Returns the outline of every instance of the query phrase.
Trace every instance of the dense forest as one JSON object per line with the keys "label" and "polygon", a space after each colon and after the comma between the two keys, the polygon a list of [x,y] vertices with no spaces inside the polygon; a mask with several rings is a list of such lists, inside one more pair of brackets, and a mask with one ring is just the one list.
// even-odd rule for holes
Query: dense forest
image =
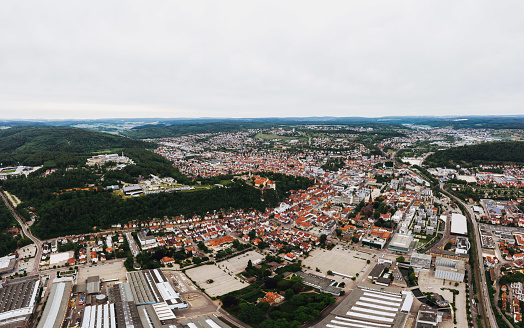
{"label": "dense forest", "polygon": [[45,178],[34,176],[27,178],[8,179],[2,182],[4,188],[20,197],[24,202],[18,206],[22,208],[32,206],[39,217],[33,228],[34,233],[43,238],[49,238],[62,235],[82,233],[93,231],[93,227],[103,228],[118,222],[126,222],[133,219],[146,220],[151,217],[158,217],[182,215],[189,217],[222,210],[226,211],[239,209],[263,211],[267,208],[276,207],[288,194],[289,190],[310,187],[314,182],[303,177],[274,176],[278,186],[276,190],[265,190],[263,194],[257,189],[248,185],[241,181],[236,181],[225,188],[215,188],[189,192],[154,194],[135,198],[125,199],[102,189],[94,190],[59,192],[74,187],[82,187],[88,184],[95,182],[98,177],[95,173],[82,169],[67,171],[59,171]]}
{"label": "dense forest", "polygon": [[147,178],[152,174],[162,177],[174,177],[179,183],[188,184],[194,183],[182,174],[166,159],[159,155],[144,149],[125,149],[124,153],[135,161],[136,165],[129,165],[121,170],[111,170],[106,168],[90,169],[83,167],[72,169],[59,168],[56,172],[43,178],[41,174],[45,167],[30,174],[27,178],[23,176],[8,179],[0,182],[3,187],[27,202],[29,200],[31,206],[38,207],[42,204],[55,198],[55,194],[71,188],[103,187],[110,185],[118,184],[122,181],[129,183],[136,183],[139,176]]}
{"label": "dense forest", "polygon": [[91,152],[116,151],[124,148],[142,150],[148,147],[155,147],[153,144],[118,136],[88,130],[69,127],[35,126],[18,126],[0,131],[0,166],[12,166],[16,165],[37,166],[43,165],[44,168],[65,168],[71,166],[79,166],[85,164],[87,158],[92,156]]}
{"label": "dense forest", "polygon": [[39,217],[32,230],[41,238],[49,238],[62,235],[83,233],[93,231],[93,227],[103,228],[118,222],[126,222],[133,219],[141,220],[156,217],[183,215],[187,217],[211,213],[215,210],[254,209],[262,212],[268,207],[276,206],[277,199],[273,197],[262,200],[260,191],[248,185],[238,182],[227,188],[216,188],[191,192],[154,194],[135,198],[125,199],[108,192],[74,192],[58,195],[54,200],[47,202],[37,209]]}
{"label": "dense forest", "polygon": [[270,128],[276,124],[260,122],[234,121],[216,121],[218,122],[194,123],[162,124],[154,125],[146,125],[133,128],[123,133],[126,136],[137,139],[145,139],[171,137],[175,137],[185,135],[204,133],[235,132],[247,129]]}
{"label": "dense forest", "polygon": [[496,142],[484,143],[476,145],[451,148],[446,150],[438,151],[427,157],[424,163],[431,167],[454,167],[457,165],[466,166],[477,166],[481,164],[524,164],[524,142],[513,141],[515,142]]}
{"label": "dense forest", "polygon": [[0,257],[7,255],[17,250],[17,248],[22,247],[32,242],[29,239],[18,236],[14,239],[11,234],[6,232],[7,229],[14,226],[18,226],[16,221],[9,210],[6,206],[4,202],[0,200]]}
{"label": "dense forest", "polygon": [[21,126],[0,130],[0,153],[31,154],[45,151],[60,152],[83,153],[100,151],[118,148],[143,148],[152,147],[153,145],[148,143],[119,136],[97,132],[85,129],[69,127],[35,126]]}

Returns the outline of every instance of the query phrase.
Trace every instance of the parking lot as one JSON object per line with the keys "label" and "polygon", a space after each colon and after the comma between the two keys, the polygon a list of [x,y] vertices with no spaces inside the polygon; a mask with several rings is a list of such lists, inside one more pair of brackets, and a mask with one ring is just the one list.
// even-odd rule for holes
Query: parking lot
{"label": "parking lot", "polygon": [[99,276],[101,280],[113,279],[117,279],[122,282],[127,282],[126,274],[126,270],[123,264],[122,260],[115,260],[115,263],[103,263],[91,266],[83,267],[79,269],[78,278],[78,283],[85,283],[88,277],[93,276]]}
{"label": "parking lot", "polygon": [[25,270],[29,273],[28,274],[32,272],[33,271],[35,258],[34,257],[36,253],[36,245],[32,244],[19,249],[18,254],[19,252],[19,257],[17,270]]}
{"label": "parking lot", "polygon": [[461,328],[468,328],[467,322],[466,307],[463,305],[466,303],[465,284],[464,282],[460,283],[459,286],[455,287],[455,282],[434,277],[434,271],[433,269],[429,271],[420,271],[418,279],[420,290],[423,292],[433,292],[442,295],[444,299],[449,301],[451,305],[453,301],[453,293],[448,289],[454,289],[459,290],[459,294],[455,298],[457,310],[456,319],[457,317],[457,323],[456,327]]}
{"label": "parking lot", "polygon": [[[243,281],[237,275],[245,269],[249,260],[253,262],[258,259],[263,259],[262,255],[253,251],[251,251],[230,259],[220,262],[215,265],[211,264],[198,267],[187,270],[186,274],[202,288],[211,297],[223,295],[227,293],[247,287],[248,283]],[[212,282],[208,282],[211,278]]]}
{"label": "parking lot", "polygon": [[326,274],[330,270],[336,273],[340,273],[351,277],[356,276],[357,273],[361,273],[367,264],[366,261],[372,259],[372,255],[358,251],[351,250],[342,246],[337,246],[330,251],[321,249],[316,249],[311,252],[309,257],[303,260],[303,264],[307,267],[309,267],[313,270],[319,268],[321,273]]}

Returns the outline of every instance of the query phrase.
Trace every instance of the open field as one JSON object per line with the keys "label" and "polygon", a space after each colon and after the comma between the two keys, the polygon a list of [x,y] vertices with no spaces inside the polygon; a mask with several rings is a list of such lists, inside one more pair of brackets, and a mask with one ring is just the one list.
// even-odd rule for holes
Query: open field
{"label": "open field", "polygon": [[99,276],[101,280],[113,279],[117,279],[122,282],[127,282],[126,274],[126,270],[121,260],[117,260],[116,262],[112,263],[103,263],[95,265],[91,267],[83,267],[79,269],[78,278],[78,283],[85,283],[88,277],[93,276]]}
{"label": "open field", "polygon": [[304,137],[290,136],[283,136],[275,134],[271,134],[259,133],[255,135],[255,139],[256,138],[267,140],[270,140],[277,139],[285,141],[294,140],[305,141],[308,139]]}
{"label": "open field", "polygon": [[[232,291],[241,289],[249,285],[236,276],[238,274],[244,270],[249,260],[253,261],[264,258],[263,256],[253,251],[251,251],[230,259],[220,262],[215,265],[211,264],[198,267],[187,270],[185,273],[212,297],[223,295]],[[206,282],[210,279],[214,280],[211,284]]]}
{"label": "open field", "polygon": [[372,259],[372,255],[348,249],[342,246],[334,247],[331,251],[320,249],[316,249],[310,253],[309,257],[302,261],[306,267],[311,267],[312,271],[319,267],[321,273],[326,274],[328,270],[352,277],[361,272],[367,264],[365,260]]}

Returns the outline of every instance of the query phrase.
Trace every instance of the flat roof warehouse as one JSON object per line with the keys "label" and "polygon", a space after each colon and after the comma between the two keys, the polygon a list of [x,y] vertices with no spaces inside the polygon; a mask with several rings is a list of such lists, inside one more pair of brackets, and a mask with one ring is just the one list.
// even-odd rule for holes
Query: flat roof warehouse
{"label": "flat roof warehouse", "polygon": [[451,219],[451,234],[462,235],[467,235],[468,233],[467,224],[467,220],[465,216],[461,214],[453,213]]}

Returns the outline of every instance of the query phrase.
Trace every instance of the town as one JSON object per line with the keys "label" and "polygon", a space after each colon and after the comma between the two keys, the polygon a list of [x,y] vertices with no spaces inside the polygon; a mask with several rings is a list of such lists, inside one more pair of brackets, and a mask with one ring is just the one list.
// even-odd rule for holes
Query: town
{"label": "town", "polygon": [[[424,167],[425,161],[435,161],[431,154],[458,146],[488,145],[496,140],[492,129],[462,130],[410,126],[394,133],[374,128],[313,125],[197,134],[143,140],[157,146],[153,152],[183,175],[168,176],[160,171],[136,178],[128,174],[143,160],[125,152],[91,156],[79,167],[68,166],[67,170],[37,166],[5,167],[0,172],[5,216],[13,215],[17,223],[5,227],[4,235],[18,242],[16,249],[0,259],[0,273],[3,277],[0,292],[0,327],[256,327],[482,327],[502,320],[515,327],[522,321],[521,303],[524,299],[524,219],[521,189],[524,184],[524,167],[516,165],[441,166]],[[63,184],[52,194],[60,199],[105,193],[125,203],[170,195],[189,195],[241,186],[257,192],[267,208],[220,208],[190,215],[168,215],[119,220],[86,232],[39,239],[32,226],[41,223],[39,208],[18,192],[16,183],[28,177],[50,182],[57,174],[85,174],[95,172],[90,183],[75,186]]]}

